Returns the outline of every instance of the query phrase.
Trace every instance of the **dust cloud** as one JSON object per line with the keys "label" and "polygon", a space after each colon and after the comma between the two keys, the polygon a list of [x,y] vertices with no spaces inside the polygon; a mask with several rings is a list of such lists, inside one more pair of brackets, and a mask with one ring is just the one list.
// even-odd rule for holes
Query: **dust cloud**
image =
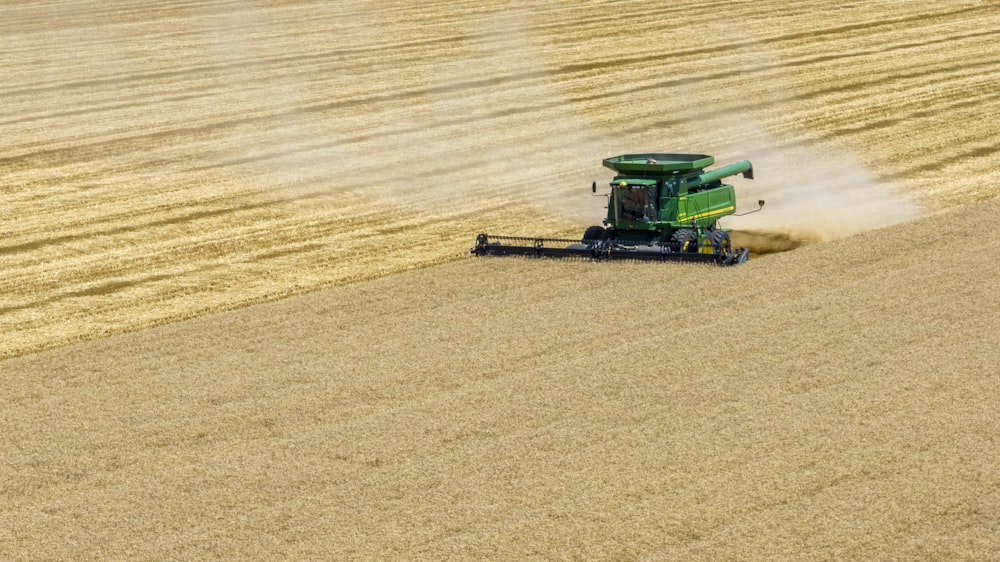
{"label": "dust cloud", "polygon": [[734,229],[734,243],[745,245],[756,253],[767,253],[792,249],[802,245],[842,238],[862,232],[912,220],[920,214],[915,202],[889,185],[879,183],[856,158],[849,154],[801,147],[777,148],[765,138],[758,137],[759,144],[744,152],[755,166],[755,180],[751,183],[737,186],[739,213],[757,209],[757,200],[765,200],[766,204],[760,212],[725,219],[726,226]]}
{"label": "dust cloud", "polygon": [[246,73],[244,66],[269,68],[269,59],[281,58],[281,38],[273,35],[279,27],[268,21],[261,11],[248,6],[204,18],[202,33],[229,107],[238,108],[245,114],[266,116],[262,126],[234,129],[216,159],[217,165],[239,165],[266,176],[275,196],[306,200],[318,194],[358,193],[384,208],[419,208],[435,214],[453,214],[513,203],[539,207],[556,216],[585,225],[601,221],[605,198],[590,197],[590,183],[601,175],[600,159],[605,157],[605,139],[574,116],[571,105],[554,83],[545,61],[544,47],[532,36],[530,20],[511,12],[486,13],[453,30],[454,39],[446,49],[417,48],[396,37],[418,37],[423,33],[400,22],[380,22],[379,15],[358,4],[350,10],[315,16],[329,18],[342,35],[383,30],[372,37],[359,37],[359,44],[372,43],[385,47],[377,66],[364,65],[348,57],[322,66],[329,75],[340,76],[335,97],[314,85],[309,74],[292,69],[280,72]]}
{"label": "dust cloud", "polygon": [[[741,102],[696,85],[683,85],[676,94],[689,103],[696,104],[715,99],[717,104],[707,121],[687,124],[687,128],[695,127],[694,138],[709,145],[718,145],[718,152],[733,155],[735,160],[746,159],[753,163],[755,179],[751,181],[735,178],[738,213],[746,213],[758,208],[758,199],[767,202],[761,211],[740,217],[728,217],[722,221],[725,227],[734,229],[733,242],[747,247],[754,253],[768,253],[789,250],[807,244],[833,240],[915,219],[920,214],[915,201],[896,186],[878,181],[852,151],[851,147],[838,147],[830,143],[811,143],[809,131],[789,127],[777,133],[769,126],[773,119],[800,91],[786,74],[779,72],[761,76],[753,75],[742,82],[759,110],[753,111],[743,107]],[[740,49],[735,67],[783,69],[782,58],[763,44],[749,43]],[[722,140],[705,137],[706,129]]]}
{"label": "dust cloud", "polygon": [[[736,230],[735,239],[759,253],[778,251],[906,221],[918,216],[916,206],[877,180],[850,154],[807,145],[793,146],[773,138],[756,120],[712,100],[719,94],[688,85],[677,86],[669,95],[679,115],[694,115],[706,101],[712,103],[717,124],[694,122],[657,134],[670,137],[669,147],[648,138],[618,138],[579,115],[550,72],[548,47],[537,39],[527,16],[496,11],[468,21],[446,51],[406,50],[387,32],[375,39],[387,49],[377,68],[360,67],[347,58],[324,67],[324,72],[343,75],[345,85],[335,100],[313,85],[308,72],[271,72],[265,80],[244,72],[242,62],[266,67],[281,49],[281,38],[272,36],[275,27],[254,9],[246,8],[205,20],[208,51],[213,54],[229,103],[247,113],[269,115],[263,127],[234,130],[220,162],[246,164],[267,174],[275,191],[291,198],[346,191],[364,194],[386,208],[420,208],[444,216],[512,204],[531,205],[581,226],[599,223],[605,212],[605,198],[590,196],[591,181],[603,186],[610,174],[600,166],[601,159],[619,153],[649,150],[713,153],[753,161],[756,181],[736,180],[740,211],[753,210],[759,198],[768,201],[762,213],[724,219],[723,226]],[[346,34],[379,27],[377,16],[359,4],[331,19]],[[756,95],[762,99],[785,97],[792,87],[774,81]],[[412,29],[399,29],[401,36],[420,34]],[[750,60],[769,56],[753,49]],[[719,139],[721,130],[732,140]],[[719,156],[720,166],[731,159]]]}

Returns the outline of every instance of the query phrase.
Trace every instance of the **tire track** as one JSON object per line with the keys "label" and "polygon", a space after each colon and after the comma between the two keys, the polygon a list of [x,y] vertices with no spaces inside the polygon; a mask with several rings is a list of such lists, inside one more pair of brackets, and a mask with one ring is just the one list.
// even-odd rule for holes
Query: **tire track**
{"label": "tire track", "polygon": [[[297,116],[300,112],[326,112],[338,109],[349,109],[360,105],[391,104],[445,94],[458,90],[492,89],[502,85],[509,86],[517,82],[544,79],[554,74],[585,72],[588,65],[569,65],[552,72],[544,70],[523,72],[497,77],[466,81],[402,92],[371,95],[329,102],[308,103],[292,109],[274,110],[263,115],[236,117],[203,123],[195,126],[177,127],[155,132],[116,137],[108,140],[73,145],[69,147],[45,149],[12,156],[0,157],[0,165],[26,160],[22,165],[30,167],[37,165],[33,160],[55,160],[62,164],[78,162],[94,158],[96,153],[103,153],[132,144],[144,145],[176,136],[197,136],[207,132],[218,131]],[[985,38],[1000,35],[1000,30],[986,30],[900,44],[889,47],[842,53],[812,56],[754,66],[743,70],[746,74],[757,74],[769,71],[837,62],[900,51],[953,43],[959,40]],[[602,94],[589,98],[577,98],[572,101],[587,101],[632,95],[642,92],[662,90],[731,78],[733,72],[726,70],[689,77],[667,79],[609,94]]]}
{"label": "tire track", "polygon": [[[657,114],[645,114],[641,123],[624,130],[629,133],[641,133],[678,126],[686,122],[704,121],[728,115],[751,115],[760,110],[774,106],[792,105],[803,102],[820,103],[827,105],[833,103],[842,106],[869,98],[871,89],[912,81],[927,82],[929,78],[934,78],[936,82],[958,82],[965,89],[973,78],[989,83],[989,75],[983,75],[982,71],[1000,69],[1000,59],[994,59],[956,68],[950,61],[936,65],[930,69],[892,74],[882,74],[875,78],[811,90],[802,88],[788,95],[709,110],[689,111],[685,108],[684,117],[647,122],[646,119],[656,119]],[[870,125],[838,127],[830,123],[811,123],[813,141],[852,135],[890,125],[905,123],[914,118],[933,117],[943,110],[948,111],[976,107],[983,102],[996,100],[1000,96],[985,89],[978,97],[964,98],[950,104],[933,105],[933,109],[922,110],[896,117],[875,121]],[[584,102],[606,99],[593,96],[583,96],[569,99],[573,102]],[[924,98],[908,101],[909,105],[925,105],[931,100]],[[832,100],[822,100],[838,94],[852,94]],[[936,97],[950,99],[951,96],[936,95]]]}
{"label": "tire track", "polygon": [[[878,20],[823,29],[789,33],[774,36],[710,46],[664,52],[659,51],[649,55],[616,59],[599,60],[585,63],[564,65],[557,69],[555,73],[562,74],[586,73],[592,71],[631,65],[644,65],[668,59],[712,55],[728,51],[737,51],[762,45],[780,46],[781,43],[805,39],[814,40],[826,37],[832,37],[853,32],[862,31],[871,32],[876,28],[919,22],[926,23],[929,17],[923,14],[913,16]],[[988,10],[997,11],[996,7],[985,5],[934,14],[938,17],[950,17]],[[940,44],[943,40],[931,40],[927,44]],[[996,31],[982,32],[982,35],[993,35]]]}

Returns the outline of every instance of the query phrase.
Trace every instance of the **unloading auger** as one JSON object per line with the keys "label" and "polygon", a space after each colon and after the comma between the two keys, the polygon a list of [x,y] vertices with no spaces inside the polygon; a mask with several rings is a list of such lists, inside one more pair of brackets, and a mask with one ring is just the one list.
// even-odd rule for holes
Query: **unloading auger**
{"label": "unloading auger", "polygon": [[[704,262],[726,265],[736,265],[746,262],[748,255],[747,248],[733,249],[729,229],[718,228],[718,219],[735,214],[736,202],[734,187],[721,181],[726,178],[740,174],[753,180],[753,164],[745,160],[710,171],[704,169],[714,164],[714,156],[696,154],[647,153],[622,155],[603,160],[603,165],[618,173],[611,182],[608,197],[608,213],[601,226],[588,227],[580,239],[504,236],[480,233],[471,252],[476,255],[515,255],[545,257],[574,257],[601,260],[617,259]],[[759,200],[759,207],[753,213],[763,207],[765,201]],[[596,181],[591,190],[596,193]]]}

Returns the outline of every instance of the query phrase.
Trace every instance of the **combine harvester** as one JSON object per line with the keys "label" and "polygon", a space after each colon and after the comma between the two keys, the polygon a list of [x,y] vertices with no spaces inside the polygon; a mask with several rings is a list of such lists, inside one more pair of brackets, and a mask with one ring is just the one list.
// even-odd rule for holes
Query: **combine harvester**
{"label": "combine harvester", "polygon": [[[719,228],[717,222],[722,217],[735,214],[736,200],[733,186],[722,183],[722,179],[739,174],[753,180],[753,168],[749,161],[743,161],[706,172],[705,168],[714,164],[714,157],[705,154],[630,154],[604,159],[604,166],[617,172],[608,195],[608,213],[603,226],[590,226],[579,240],[502,236],[480,233],[471,252],[477,255],[517,255],[543,257],[580,257],[601,260],[617,259],[704,262],[726,265],[736,265],[746,262],[748,255],[747,248],[733,249],[728,229]],[[765,202],[760,200],[758,209],[749,212],[758,212]],[[596,194],[596,181],[591,190]]]}

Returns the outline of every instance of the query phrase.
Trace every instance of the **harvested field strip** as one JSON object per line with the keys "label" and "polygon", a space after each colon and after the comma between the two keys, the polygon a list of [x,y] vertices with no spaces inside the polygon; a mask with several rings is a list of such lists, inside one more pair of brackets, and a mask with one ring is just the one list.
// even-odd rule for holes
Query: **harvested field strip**
{"label": "harvested field strip", "polygon": [[[479,231],[518,235],[574,236],[603,215],[602,200],[586,195],[591,182],[608,179],[599,158],[634,150],[695,150],[716,155],[721,163],[751,158],[761,178],[740,190],[749,202],[766,197],[775,229],[754,236],[792,246],[859,230],[837,226],[842,217],[808,208],[808,200],[827,201],[844,184],[880,195],[844,198],[867,229],[915,215],[869,204],[899,197],[908,205],[935,212],[995,196],[998,126],[981,116],[1000,112],[996,91],[1000,6],[979,2],[892,5],[814,0],[773,7],[754,2],[604,3],[425,4],[420,10],[370,3],[336,7],[318,2],[260,5],[237,2],[123,2],[114,6],[56,2],[22,2],[0,16],[0,60],[6,75],[0,90],[0,213],[3,356],[348,282],[461,258]],[[823,224],[823,236],[805,236],[785,221],[794,214]],[[797,213],[779,212],[799,187],[811,190]]]}
{"label": "harvested field strip", "polygon": [[[315,288],[303,283],[313,271],[328,283],[330,278],[322,269],[337,263],[341,283],[370,277],[394,268],[415,266],[408,254],[420,256],[441,244],[451,247],[449,252],[456,255],[467,249],[472,240],[448,240],[435,233],[442,220],[464,224],[473,217],[459,213],[432,221],[418,214],[381,227],[374,217],[358,213],[353,216],[319,215],[308,221],[295,212],[275,213],[280,209],[272,204],[261,207],[273,215],[268,219],[252,209],[242,215],[233,213],[230,227],[218,226],[216,213],[207,213],[199,221],[212,221],[212,231],[199,235],[200,225],[168,221],[158,226],[145,224],[135,227],[135,238],[121,238],[121,232],[99,232],[90,237],[43,241],[49,252],[33,251],[12,255],[6,260],[14,266],[17,255],[26,258],[14,268],[19,274],[5,276],[4,285],[9,297],[2,308],[4,318],[28,339],[44,334],[55,341],[79,338],[79,333],[39,332],[46,329],[64,330],[51,324],[51,314],[64,318],[63,325],[86,322],[95,330],[103,323],[127,322],[136,327],[150,324],[150,319],[136,313],[150,304],[175,302],[175,315],[188,316],[204,310],[205,302],[213,303],[212,294],[229,286],[243,294],[244,303]],[[77,258],[52,261],[45,254],[60,254],[73,247]],[[125,246],[106,247],[106,240],[112,236]],[[271,261],[273,269],[264,269],[258,264]],[[292,278],[280,272],[285,269],[296,272]],[[428,247],[429,235],[440,240]],[[16,346],[16,338],[6,340]]]}

